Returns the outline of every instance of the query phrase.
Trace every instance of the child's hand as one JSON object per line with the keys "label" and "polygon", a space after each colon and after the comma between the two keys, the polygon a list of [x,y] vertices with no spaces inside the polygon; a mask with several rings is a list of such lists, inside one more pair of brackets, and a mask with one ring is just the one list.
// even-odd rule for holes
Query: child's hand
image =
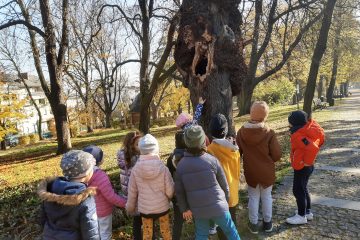
{"label": "child's hand", "polygon": [[191,210],[187,210],[187,211],[183,213],[183,219],[185,219],[187,221],[191,221],[192,219],[192,214]]}
{"label": "child's hand", "polygon": [[201,97],[199,97],[199,104],[203,104],[202,105],[204,104],[206,100]]}

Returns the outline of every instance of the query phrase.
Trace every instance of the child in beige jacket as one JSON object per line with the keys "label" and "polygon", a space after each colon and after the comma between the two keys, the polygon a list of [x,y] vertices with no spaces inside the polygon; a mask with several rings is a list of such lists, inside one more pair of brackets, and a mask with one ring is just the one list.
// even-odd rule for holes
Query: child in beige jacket
{"label": "child in beige jacket", "polygon": [[170,200],[173,196],[174,192],[174,182],[168,169],[160,159],[159,156],[159,148],[157,140],[151,134],[147,134],[141,138],[138,145],[140,152],[140,158],[132,170],[129,182],[128,191],[128,198],[126,206],[128,213],[134,213],[137,207],[143,222],[143,239],[152,239],[153,229],[153,221],[159,218],[161,234],[164,240],[168,240],[171,239],[171,232],[169,216]]}

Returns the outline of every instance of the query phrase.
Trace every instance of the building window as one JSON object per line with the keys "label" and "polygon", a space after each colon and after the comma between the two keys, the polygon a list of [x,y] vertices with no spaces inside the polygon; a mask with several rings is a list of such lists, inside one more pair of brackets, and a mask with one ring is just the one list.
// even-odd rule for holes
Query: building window
{"label": "building window", "polygon": [[39,104],[45,105],[46,103],[45,99],[39,99]]}

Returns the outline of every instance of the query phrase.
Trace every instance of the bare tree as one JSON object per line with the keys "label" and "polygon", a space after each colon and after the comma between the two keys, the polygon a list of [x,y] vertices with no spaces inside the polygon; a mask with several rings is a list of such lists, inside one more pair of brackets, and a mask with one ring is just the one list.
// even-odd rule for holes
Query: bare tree
{"label": "bare tree", "polygon": [[[0,18],[4,19],[0,26],[0,30],[17,25],[21,25],[26,27],[28,31],[35,67],[43,89],[45,94],[48,99],[54,115],[56,126],[58,148],[57,149],[57,154],[61,154],[71,149],[71,143],[69,131],[68,120],[63,88],[63,73],[65,62],[65,57],[68,46],[68,41],[69,31],[68,27],[69,5],[69,0],[61,0],[61,26],[58,27],[62,30],[57,34],[57,28],[54,24],[54,15],[52,12],[53,8],[48,0],[39,0],[38,5],[33,2],[27,7],[23,0],[16,1],[10,1],[3,6],[9,9],[10,14],[5,14]],[[47,82],[41,63],[41,57],[37,35],[41,36],[44,43],[46,63],[50,82],[50,87]],[[41,19],[41,23],[37,20],[36,22],[32,20],[32,14],[30,11],[34,9],[40,12]],[[15,11],[20,8],[20,12]],[[8,16],[12,17],[10,20]]]}
{"label": "bare tree", "polygon": [[[322,12],[317,11],[317,0],[301,1],[290,1],[282,2],[281,8],[286,10],[279,10],[279,0],[270,1],[256,0],[254,3],[254,11],[253,30],[251,36],[251,42],[250,59],[248,65],[248,70],[243,82],[240,95],[238,97],[239,115],[247,114],[250,110],[251,100],[255,87],[262,81],[279,71],[285,64],[291,55],[293,51],[313,24],[317,22],[322,17]],[[280,60],[269,66],[263,72],[259,67],[261,64],[261,60],[266,58],[267,51],[273,52],[274,49],[279,53]],[[281,42],[277,44],[276,49],[271,47],[271,41],[275,34],[281,28],[284,32],[281,37]]]}
{"label": "bare tree", "polygon": [[[167,2],[161,2],[165,5],[156,5],[154,0],[138,0],[134,6],[130,7],[120,3],[115,5],[107,4],[101,8],[98,16],[100,17],[105,9],[111,8],[119,12],[120,18],[126,22],[126,27],[131,35],[132,40],[135,44],[139,58],[137,59],[128,59],[117,63],[118,67],[131,62],[140,63],[139,77],[140,83],[140,94],[141,104],[139,129],[145,133],[149,133],[150,121],[150,104],[159,86],[170,76],[175,72],[176,68],[175,64],[168,66],[166,64],[169,58],[172,49],[174,45],[174,39],[177,23],[178,25],[178,17],[176,8],[166,7]],[[154,25],[161,26],[161,24],[165,25],[162,31],[165,40],[161,50],[160,50],[157,58],[152,62],[153,53],[151,44],[154,37],[152,30]]]}
{"label": "bare tree", "polygon": [[329,30],[331,25],[333,11],[335,6],[336,0],[328,0],[325,5],[324,16],[322,20],[322,23],[315,49],[313,55],[309,73],[306,87],[304,101],[303,110],[309,114],[310,117],[312,110],[311,108],[315,90],[318,72],[322,57],[326,49],[327,42]]}
{"label": "bare tree", "polygon": [[105,128],[111,128],[111,117],[113,112],[117,107],[122,95],[128,80],[126,73],[122,70],[122,65],[117,64],[124,58],[125,52],[125,45],[122,40],[121,31],[122,26],[117,22],[109,24],[103,25],[101,34],[96,37],[93,42],[94,51],[91,55],[91,64],[94,68],[97,74],[98,79],[94,82],[99,86],[98,88],[101,98],[94,98],[94,100],[105,115]]}
{"label": "bare tree", "polygon": [[82,101],[83,102],[87,117],[87,132],[93,132],[93,123],[94,125],[92,107],[93,103],[94,93],[97,88],[94,78],[94,70],[92,64],[92,57],[94,53],[94,34],[97,29],[96,16],[98,9],[101,5],[101,1],[97,0],[90,1],[78,1],[71,13],[69,23],[72,30],[68,55],[68,64],[65,70],[69,77],[67,82],[70,87],[76,91]]}

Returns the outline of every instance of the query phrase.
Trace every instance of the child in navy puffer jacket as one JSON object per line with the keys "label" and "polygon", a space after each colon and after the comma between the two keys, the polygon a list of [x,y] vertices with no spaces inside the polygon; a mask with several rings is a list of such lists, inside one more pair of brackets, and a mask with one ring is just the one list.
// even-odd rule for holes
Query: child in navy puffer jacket
{"label": "child in navy puffer jacket", "polygon": [[38,189],[38,195],[43,202],[41,208],[41,223],[44,227],[43,232],[43,239],[64,240],[78,240],[82,239],[93,240],[100,240],[94,196],[96,192],[96,188],[87,187],[86,184],[92,176],[95,163],[95,159],[91,154],[77,150],[73,150],[63,155],[60,165],[63,171],[64,177],[48,178],[40,182]]}

